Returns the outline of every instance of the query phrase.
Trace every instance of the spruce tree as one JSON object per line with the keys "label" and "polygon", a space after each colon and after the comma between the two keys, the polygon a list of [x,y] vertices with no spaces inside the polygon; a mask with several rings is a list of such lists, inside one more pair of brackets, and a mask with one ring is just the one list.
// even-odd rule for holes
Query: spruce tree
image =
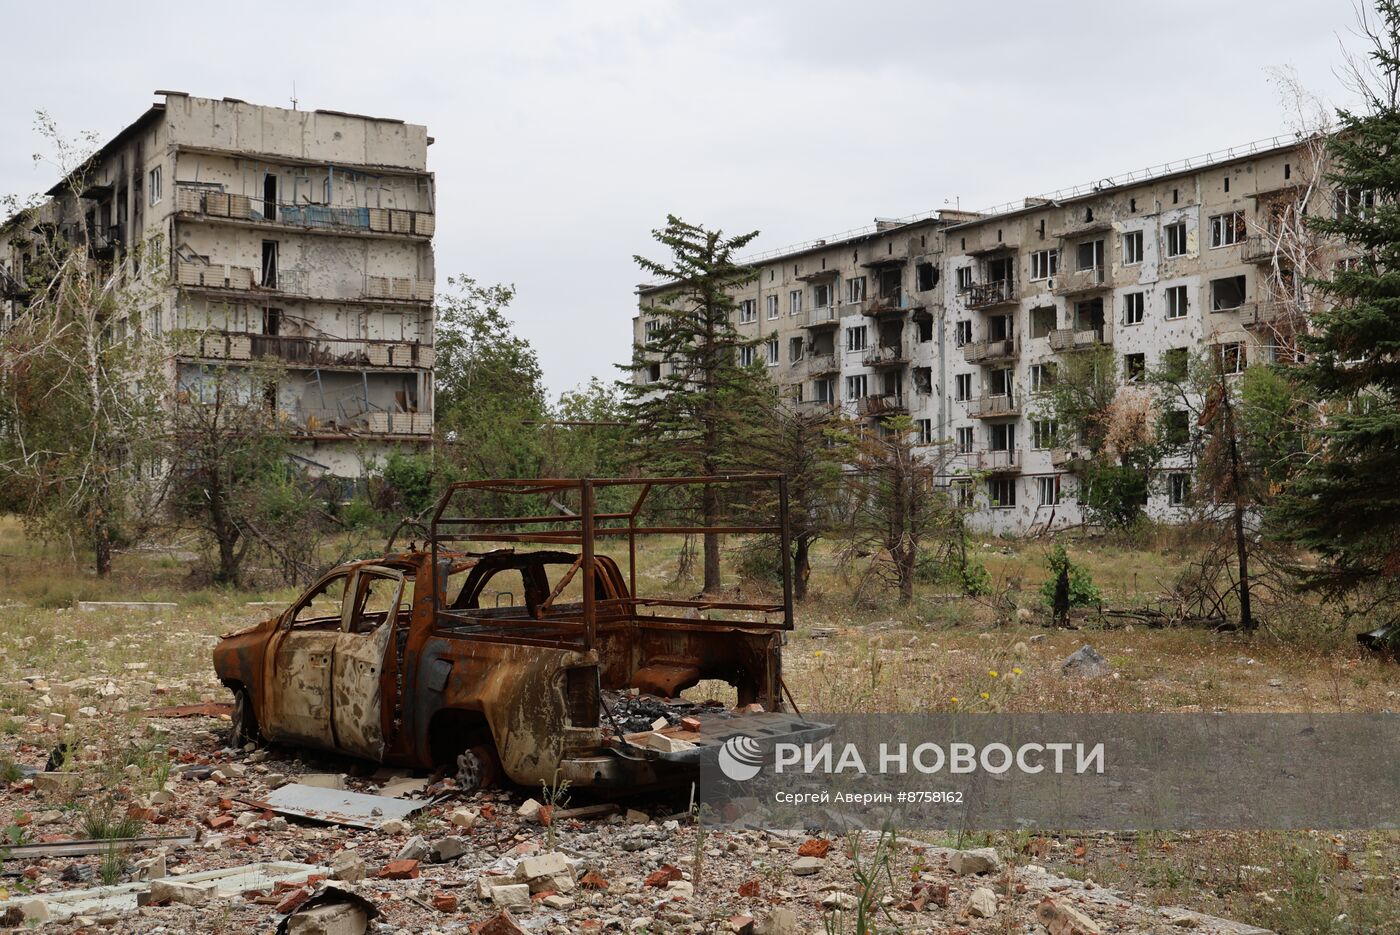
{"label": "spruce tree", "polygon": [[[756,352],[764,337],[744,338],[735,327],[737,304],[731,294],[756,278],[756,271],[734,257],[758,235],[757,231],[733,236],[688,223],[671,214],[664,228],[653,232],[654,238],[672,254],[666,261],[634,257],[644,272],[668,285],[663,302],[645,311],[645,316],[658,323],[635,350],[632,362],[621,367],[633,373],[644,372],[661,361],[659,378],[646,383],[624,382],[624,414],[631,424],[630,455],[634,467],[651,475],[713,476],[752,468],[750,443],[762,420],[765,397],[774,392]],[[719,535],[703,535],[704,592],[713,593],[721,588]],[[699,507],[704,526],[716,526],[724,509],[719,488],[704,486]],[[747,367],[739,359],[743,348],[751,348],[754,359]]]}
{"label": "spruce tree", "polygon": [[1369,58],[1372,76],[1358,76],[1367,103],[1364,112],[1339,111],[1340,129],[1331,142],[1329,181],[1335,193],[1335,210],[1309,220],[1317,231],[1340,242],[1344,259],[1329,278],[1311,281],[1324,300],[1302,342],[1311,359],[1295,373],[1300,383],[1319,403],[1323,417],[1314,439],[1314,454],[1276,506],[1275,517],[1292,540],[1318,554],[1323,562],[1306,576],[1307,585],[1337,595],[1375,584],[1388,589],[1400,582],[1400,105],[1400,2],[1381,0]]}

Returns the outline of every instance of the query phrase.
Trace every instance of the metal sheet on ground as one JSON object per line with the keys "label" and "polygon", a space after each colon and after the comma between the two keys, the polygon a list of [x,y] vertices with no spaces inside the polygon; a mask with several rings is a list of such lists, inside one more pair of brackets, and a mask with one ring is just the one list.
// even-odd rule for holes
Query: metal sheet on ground
{"label": "metal sheet on ground", "polygon": [[[312,875],[330,873],[327,867],[290,862],[264,862],[216,870],[166,877],[171,881],[185,883],[216,882],[218,898],[228,898],[250,890],[270,889],[279,883],[300,883]],[[0,902],[0,915],[11,905],[17,906],[35,899],[43,899],[51,917],[57,919],[80,914],[86,915],[110,912],[134,911],[137,907],[137,893],[151,887],[150,880],[117,885],[30,895]]]}
{"label": "metal sheet on ground", "polygon": [[385,796],[322,788],[293,783],[279,787],[260,801],[271,810],[281,814],[317,821],[373,830],[386,820],[404,818],[426,807],[430,803],[420,800],[407,800]]}

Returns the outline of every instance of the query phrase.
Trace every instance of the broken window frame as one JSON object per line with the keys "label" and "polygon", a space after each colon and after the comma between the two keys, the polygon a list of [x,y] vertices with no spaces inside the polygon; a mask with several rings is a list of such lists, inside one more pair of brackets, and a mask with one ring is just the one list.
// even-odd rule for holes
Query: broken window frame
{"label": "broken window frame", "polygon": [[1243,211],[1236,211],[1210,216],[1211,234],[1211,249],[1216,249],[1234,245],[1243,242],[1247,236],[1247,227]]}
{"label": "broken window frame", "polygon": [[1030,281],[1036,281],[1046,280],[1057,275],[1060,251],[1056,249],[1047,249],[1030,253]]}
{"label": "broken window frame", "polygon": [[1141,291],[1126,293],[1122,296],[1124,300],[1122,322],[1126,326],[1141,325],[1145,320],[1145,293]]}
{"label": "broken window frame", "polygon": [[1127,266],[1141,265],[1143,261],[1144,235],[1142,230],[1124,232],[1121,237],[1122,265]]}
{"label": "broken window frame", "polygon": [[756,299],[744,299],[739,301],[739,315],[738,320],[740,324],[754,323],[757,319]]}
{"label": "broken window frame", "polygon": [[1166,258],[1175,258],[1189,256],[1189,247],[1186,224],[1185,220],[1179,220],[1163,226],[1164,251]]}
{"label": "broken window frame", "polygon": [[1189,312],[1189,294],[1188,287],[1184,284],[1180,284],[1166,287],[1164,291],[1166,309],[1165,316],[1166,320],[1180,320],[1186,318]]}

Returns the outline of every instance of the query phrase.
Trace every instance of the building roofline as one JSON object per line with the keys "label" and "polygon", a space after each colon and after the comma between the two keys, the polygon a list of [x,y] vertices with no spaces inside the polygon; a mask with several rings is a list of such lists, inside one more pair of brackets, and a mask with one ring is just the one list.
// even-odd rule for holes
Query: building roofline
{"label": "building roofline", "polygon": [[[821,238],[742,257],[737,260],[739,264],[756,266],[818,253],[835,248],[858,244],[914,227],[932,224],[945,224],[952,223],[941,215],[961,213],[942,210],[925,215],[893,220],[878,219],[874,224],[844,232],[827,238]],[[637,284],[637,293],[643,295],[665,290],[671,287],[673,282]]]}
{"label": "building roofline", "polygon": [[97,163],[138,133],[143,131],[165,112],[165,103],[154,103],[138,119],[119,132],[104,144],[89,158],[85,160],[83,166],[61,179],[44,194],[50,197],[57,197],[64,193],[69,181],[86,167]]}
{"label": "building roofline", "polygon": [[1265,156],[1296,149],[1310,138],[1300,133],[1286,136],[1277,136],[1140,170],[1134,170],[1115,176],[1007,203],[974,213],[980,216],[949,226],[948,231],[968,229],[989,221],[1006,219],[1061,205],[1080,202],[1129,188],[1195,174],[1205,169],[1235,165]]}

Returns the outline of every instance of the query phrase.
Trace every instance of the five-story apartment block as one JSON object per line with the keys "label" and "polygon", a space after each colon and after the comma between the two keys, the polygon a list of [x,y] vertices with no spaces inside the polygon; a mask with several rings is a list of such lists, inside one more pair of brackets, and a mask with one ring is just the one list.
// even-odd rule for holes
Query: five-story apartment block
{"label": "five-story apartment block", "polygon": [[[954,454],[941,479],[977,504],[972,523],[991,532],[1016,533],[1081,522],[1073,462],[1084,453],[1050,420],[1045,394],[1065,354],[1097,346],[1111,348],[1119,381],[1130,384],[1204,351],[1218,355],[1232,373],[1278,352],[1278,322],[1294,299],[1278,292],[1289,277],[1272,245],[1274,225],[1319,173],[1305,146],[1289,141],[1208,157],[978,214],[945,212],[905,222],[878,222],[874,228],[756,258],[757,280],[737,294],[740,329],[766,340],[756,352],[798,406],[841,406],[848,415],[876,422],[888,412],[908,413],[924,443]],[[1192,478],[1189,455],[1184,447],[1162,460],[1148,505],[1150,514],[1167,521],[1182,514]],[[634,340],[644,343],[648,306],[664,301],[666,286],[642,286]],[[636,379],[658,378],[665,361],[656,361]]]}
{"label": "five-story apartment block", "polygon": [[[160,297],[153,308],[123,313],[149,316],[138,324],[150,335],[172,338],[171,391],[199,393],[215,373],[269,358],[286,369],[268,404],[298,441],[298,452],[315,471],[328,476],[355,477],[392,446],[431,440],[433,414],[434,178],[427,168],[426,128],[395,120],[328,111],[301,111],[157,91],[164,99],[101,148],[84,172],[80,190],[60,182],[38,214],[47,228],[88,247],[102,263],[113,264],[135,283],[150,283]],[[25,265],[33,262],[33,230],[18,230],[13,222],[4,230],[1,260],[9,316],[23,312]]]}

